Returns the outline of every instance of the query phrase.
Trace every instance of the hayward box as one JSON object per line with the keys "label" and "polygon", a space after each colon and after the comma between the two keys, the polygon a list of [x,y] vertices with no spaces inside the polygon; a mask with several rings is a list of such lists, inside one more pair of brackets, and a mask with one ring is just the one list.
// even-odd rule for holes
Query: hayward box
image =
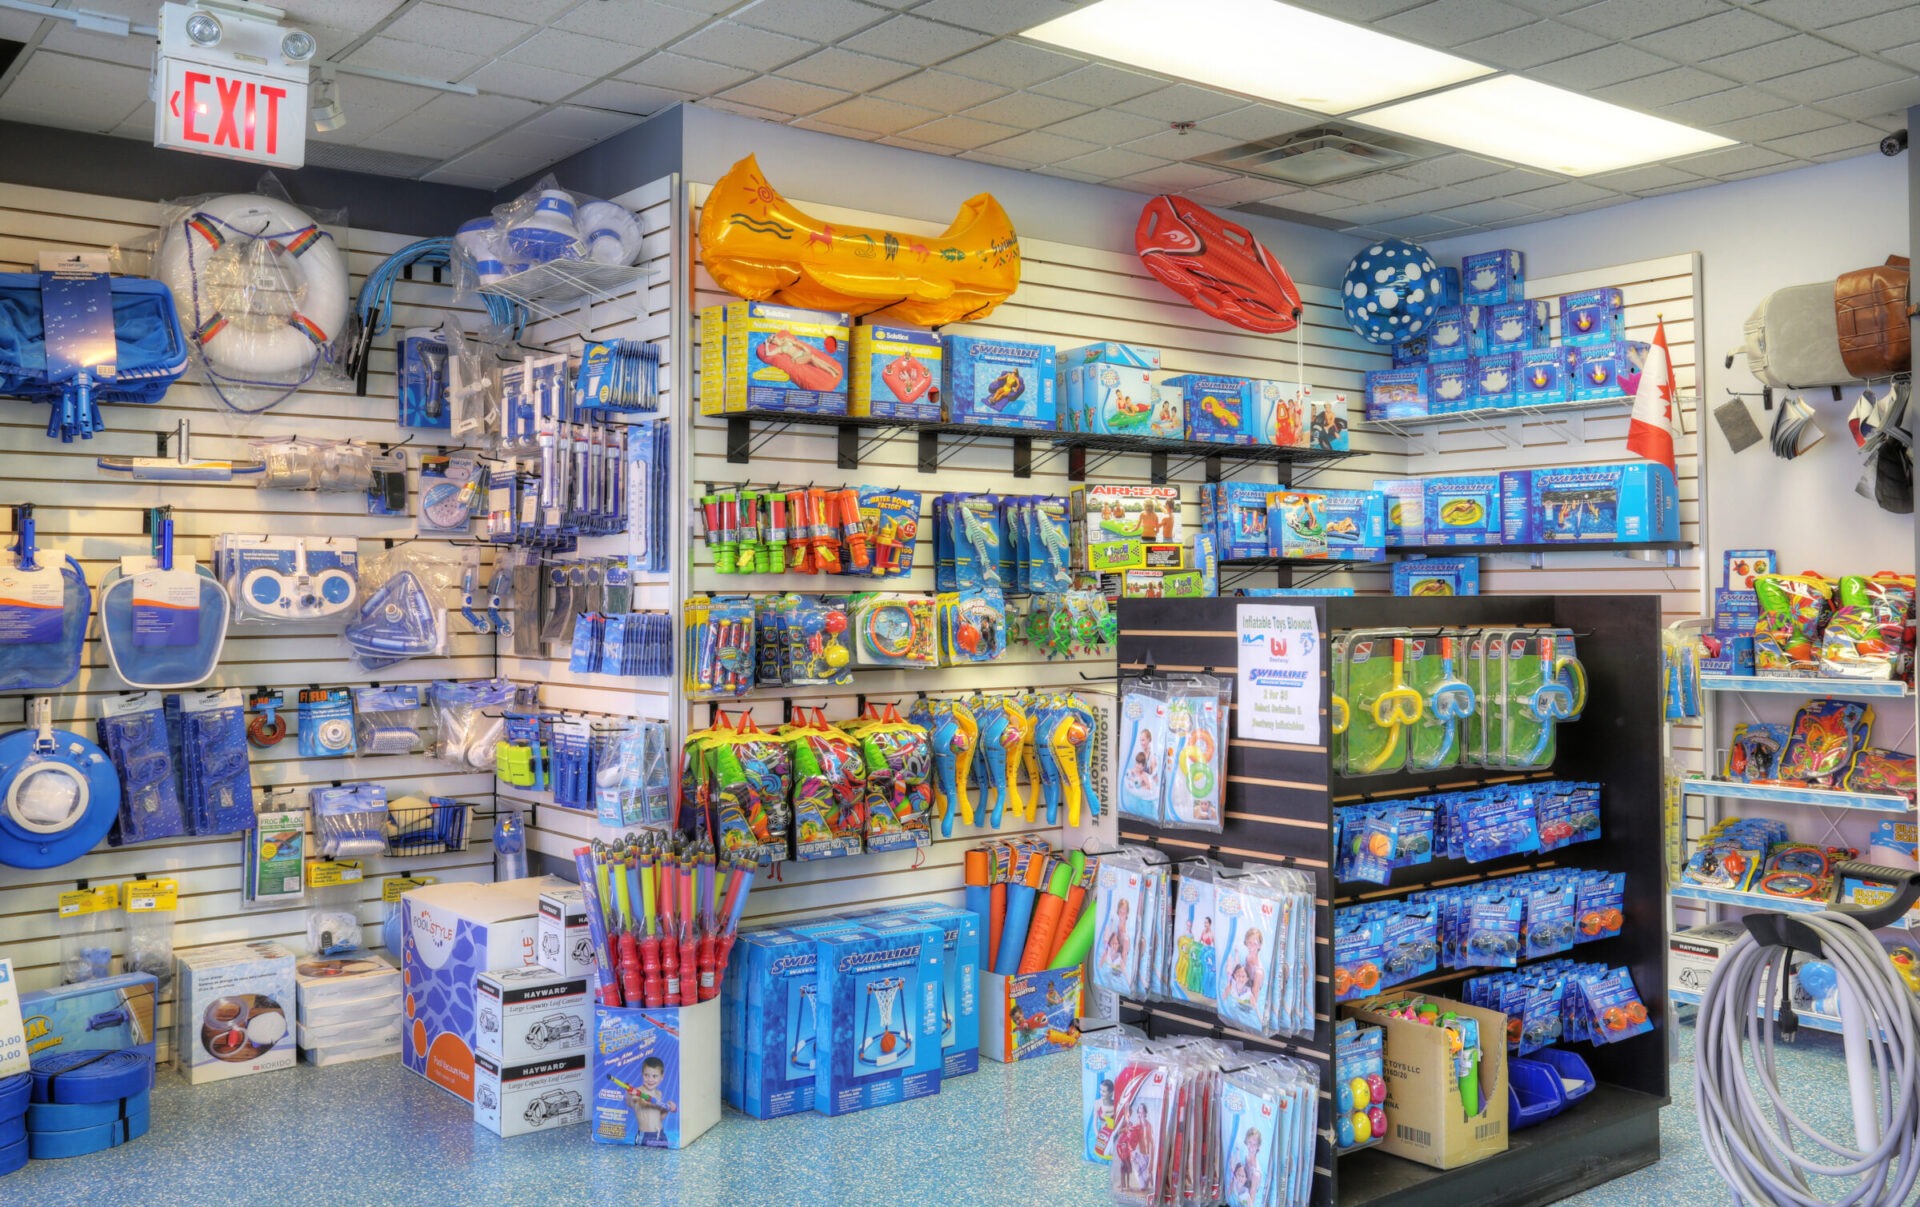
{"label": "hayward box", "polygon": [[587,1098],[590,1088],[585,1051],[517,1066],[503,1066],[484,1055],[474,1057],[474,1121],[503,1138],[583,1124],[587,1117]]}
{"label": "hayward box", "polygon": [[538,903],[539,916],[537,959],[541,966],[553,972],[575,976],[591,975],[594,971],[595,957],[582,893],[577,889],[541,894]]}
{"label": "hayward box", "polygon": [[518,1065],[545,1060],[560,1054],[586,1051],[591,1017],[588,978],[584,975],[558,974],[540,966],[517,966],[483,974],[476,980],[477,1017],[475,1050],[502,1065]]}

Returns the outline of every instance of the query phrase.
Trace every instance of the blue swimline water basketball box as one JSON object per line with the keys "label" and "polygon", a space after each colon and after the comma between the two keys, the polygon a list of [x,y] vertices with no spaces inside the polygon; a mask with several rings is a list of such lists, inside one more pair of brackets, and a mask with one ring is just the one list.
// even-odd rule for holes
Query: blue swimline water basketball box
{"label": "blue swimline water basketball box", "polygon": [[812,1109],[819,1032],[814,980],[816,953],[812,939],[783,927],[741,932],[732,951],[722,993],[722,1089],[725,1102],[753,1118],[769,1119]]}
{"label": "blue swimline water basketball box", "polygon": [[913,919],[879,920],[859,929],[831,933],[817,938],[815,976],[820,1040],[812,1107],[822,1114],[837,1115],[939,1093],[943,1062],[941,1014],[944,930]]}
{"label": "blue swimline water basketball box", "polygon": [[900,908],[898,913],[940,927],[944,935],[942,973],[943,984],[942,1021],[943,1079],[968,1074],[978,1070],[982,1027],[979,976],[982,966],[981,918],[966,908],[929,902],[915,902]]}

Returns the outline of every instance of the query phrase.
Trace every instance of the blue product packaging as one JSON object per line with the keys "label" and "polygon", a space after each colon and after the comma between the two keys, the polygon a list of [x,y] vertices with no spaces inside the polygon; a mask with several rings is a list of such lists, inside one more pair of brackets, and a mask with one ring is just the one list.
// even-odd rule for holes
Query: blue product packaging
{"label": "blue product packaging", "polygon": [[869,324],[854,327],[851,340],[849,414],[857,416],[939,420],[941,413],[940,390],[943,350],[938,333],[922,328]]}
{"label": "blue product packaging", "polygon": [[1477,408],[1494,408],[1514,405],[1517,401],[1516,394],[1519,352],[1502,352],[1483,355],[1472,361]]}
{"label": "blue product packaging", "polygon": [[1761,611],[1757,594],[1751,590],[1716,588],[1713,593],[1713,604],[1715,616],[1752,619],[1757,619]]}
{"label": "blue product packaging", "polygon": [[1479,406],[1473,360],[1454,360],[1431,364],[1428,368],[1430,414],[1449,414],[1471,410]]}
{"label": "blue product packaging", "polygon": [[1178,439],[1182,433],[1181,423],[1169,407],[1159,404],[1151,373],[1160,367],[1161,355],[1157,348],[1105,342],[1058,352],[1058,403],[1061,429],[1095,434],[1148,436]]}
{"label": "blue product packaging", "polygon": [[1429,478],[1425,482],[1424,512],[1427,529],[1425,544],[1430,545],[1487,545],[1501,543],[1501,483],[1497,474]]}
{"label": "blue product packaging", "polygon": [[1434,314],[1427,332],[1429,364],[1468,360],[1485,350],[1484,311],[1478,305],[1440,307]]}
{"label": "blue product packaging", "polygon": [[1160,388],[1177,392],[1183,403],[1187,439],[1217,443],[1254,443],[1256,435],[1255,426],[1250,420],[1252,383],[1246,378],[1199,374],[1186,374],[1166,378]]}
{"label": "blue product packaging", "polygon": [[1566,402],[1568,397],[1567,363],[1570,354],[1565,348],[1547,347],[1520,351],[1517,355],[1517,378],[1513,400],[1519,405],[1544,405]]}
{"label": "blue product packaging", "polygon": [[396,351],[397,367],[398,423],[402,428],[449,429],[451,420],[448,398],[448,344],[430,329],[409,330],[400,338]]}
{"label": "blue product packaging", "polygon": [[1752,676],[1755,672],[1755,644],[1752,636],[1731,636],[1719,638],[1721,653],[1717,656],[1704,656],[1698,659],[1698,669],[1701,674]]}
{"label": "blue product packaging", "polygon": [[753,1118],[771,1119],[812,1109],[821,1032],[815,976],[817,955],[813,939],[786,927],[740,932],[723,987],[722,1082],[724,1101]]}
{"label": "blue product packaging", "polygon": [[981,969],[982,918],[968,909],[923,901],[904,906],[899,912],[941,928],[944,934],[942,1022],[943,1079],[970,1074],[978,1069],[981,1025],[980,973]]}
{"label": "blue product packaging", "polygon": [[1344,392],[1335,392],[1330,399],[1316,399],[1311,397],[1311,390],[1305,390],[1308,397],[1308,446],[1316,450],[1342,452],[1350,450],[1350,432],[1348,420],[1348,400]]}
{"label": "blue product packaging", "polygon": [[1436,282],[1435,296],[1439,306],[1460,306],[1463,301],[1461,270],[1451,267],[1438,267],[1432,277]]}
{"label": "blue product packaging", "polygon": [[1366,373],[1366,398],[1365,417],[1370,420],[1388,420],[1423,417],[1430,413],[1429,372],[1427,368],[1415,367],[1400,369],[1374,370]]}
{"label": "blue product packaging", "polygon": [[[1772,548],[1727,549],[1724,556],[1723,590],[1751,594],[1757,576],[1775,573],[1778,562],[1777,554]],[[1754,604],[1755,615],[1758,607],[1756,597]]]}
{"label": "blue product packaging", "polygon": [[1055,348],[1049,345],[964,336],[944,336],[942,398],[948,421],[1017,430],[1055,430],[1057,422]]}
{"label": "blue product packaging", "polygon": [[1524,299],[1525,274],[1522,252],[1503,249],[1473,254],[1463,257],[1461,269],[1462,303],[1470,305],[1491,305]]}
{"label": "blue product packaging", "polygon": [[754,301],[740,301],[701,310],[701,413],[712,415],[752,409],[839,415],[848,414],[848,356],[851,318],[845,313],[807,310]]}
{"label": "blue product packaging", "polygon": [[1310,400],[1311,388],[1300,382],[1256,379],[1249,383],[1248,404],[1251,410],[1250,423],[1256,443],[1281,447],[1308,448],[1314,443],[1310,425],[1314,420],[1314,411]]}
{"label": "blue product packaging", "polygon": [[1531,470],[1530,506],[1538,532],[1538,542],[1657,542],[1678,540],[1677,485],[1665,467],[1647,461],[1619,465]]}
{"label": "blue product packaging", "polygon": [[1544,300],[1536,301],[1519,300],[1494,305],[1488,309],[1484,329],[1485,349],[1492,352],[1529,350],[1549,347],[1552,304]]}
{"label": "blue product packaging", "polygon": [[593,1044],[589,1062],[591,1079],[590,1138],[594,1143],[675,1149],[684,1147],[719,1120],[719,1104],[708,1085],[697,1084],[712,1073],[702,1068],[701,1051],[712,1053],[715,1002],[699,1006],[649,1009],[594,1007]]}
{"label": "blue product packaging", "polygon": [[1569,398],[1575,400],[1598,400],[1631,396],[1637,386],[1638,377],[1645,360],[1647,344],[1628,341],[1573,348],[1569,354]]}
{"label": "blue product packaging", "polygon": [[[131,1050],[151,1059],[155,1052],[157,1013],[160,992],[157,977],[145,972],[131,972],[20,995],[19,1004],[27,1055],[36,1058],[64,1052]],[[170,966],[165,970],[170,979],[175,973]]]}
{"label": "blue product packaging", "polygon": [[1424,545],[1426,541],[1426,526],[1424,518],[1424,482],[1419,479],[1386,479],[1373,481],[1373,489],[1383,495],[1385,511],[1384,539],[1386,548]]}
{"label": "blue product packaging", "polygon": [[815,979],[820,1037],[812,1108],[821,1114],[838,1115],[938,1093],[943,1065],[941,1014],[944,944],[943,929],[908,918],[817,937]]}
{"label": "blue product packaging", "polygon": [[1391,346],[1391,363],[1393,368],[1402,368],[1423,365],[1428,362],[1429,347],[1427,337],[1423,335],[1413,337]]}
{"label": "blue product packaging", "polygon": [[1285,488],[1270,484],[1232,480],[1224,482],[1203,484],[1201,496],[1201,530],[1214,536],[1216,556],[1224,558],[1253,558],[1269,556],[1268,508],[1272,496]]}
{"label": "blue product packaging", "polygon": [[1269,554],[1289,558],[1366,561],[1383,560],[1385,548],[1385,496],[1373,491],[1331,490],[1316,492],[1283,491],[1272,494],[1269,507]]}
{"label": "blue product packaging", "polygon": [[1479,595],[1479,559],[1475,557],[1460,558],[1419,558],[1397,563],[1393,569],[1392,594],[1396,596],[1421,597]]}
{"label": "blue product packaging", "polygon": [[1581,347],[1617,343],[1625,338],[1623,293],[1619,288],[1604,288],[1560,296],[1559,302],[1561,319],[1561,340],[1565,347]]}
{"label": "blue product packaging", "polygon": [[1501,497],[1500,544],[1533,544],[1541,540],[1531,507],[1531,483],[1533,471],[1527,470],[1504,471],[1499,475]]}

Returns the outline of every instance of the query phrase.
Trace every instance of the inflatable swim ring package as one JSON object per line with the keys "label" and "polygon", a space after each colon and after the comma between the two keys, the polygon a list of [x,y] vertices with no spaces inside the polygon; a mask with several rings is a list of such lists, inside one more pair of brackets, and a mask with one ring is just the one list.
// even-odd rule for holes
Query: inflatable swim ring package
{"label": "inflatable swim ring package", "polygon": [[1224,823],[1224,791],[1227,745],[1226,721],[1231,701],[1231,682],[1204,674],[1173,679],[1167,703],[1166,731],[1163,746],[1163,827],[1221,833]]}
{"label": "inflatable swim ring package", "polygon": [[243,415],[263,413],[303,388],[340,379],[350,300],[346,256],[347,232],[345,211],[311,211],[292,203],[270,173],[254,193],[207,196],[167,204],[153,253],[152,274],[169,288],[195,362],[224,406]]}
{"label": "inflatable swim ring package", "polygon": [[641,256],[644,237],[638,218],[623,206],[562,188],[550,173],[520,196],[463,224],[455,235],[453,260],[456,300],[464,303],[480,290],[496,286],[541,265],[559,261],[575,261],[608,266],[633,265]]}
{"label": "inflatable swim ring package", "polygon": [[64,686],[77,677],[91,610],[92,596],[80,566],[70,555],[50,554],[41,557],[35,545],[32,506],[14,507],[16,539],[10,548],[0,552],[0,691],[50,690]]}

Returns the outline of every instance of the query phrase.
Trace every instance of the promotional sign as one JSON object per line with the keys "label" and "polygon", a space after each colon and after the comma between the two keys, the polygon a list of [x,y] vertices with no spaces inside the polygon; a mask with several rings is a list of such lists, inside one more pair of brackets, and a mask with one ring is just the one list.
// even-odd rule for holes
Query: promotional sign
{"label": "promotional sign", "polygon": [[1237,610],[1238,675],[1235,737],[1245,739],[1313,745],[1322,741],[1320,698],[1320,641],[1315,612],[1311,607],[1243,606]]}
{"label": "promotional sign", "polygon": [[0,1080],[29,1071],[29,1056],[24,1034],[20,1002],[19,986],[14,974],[11,959],[0,958]]}

